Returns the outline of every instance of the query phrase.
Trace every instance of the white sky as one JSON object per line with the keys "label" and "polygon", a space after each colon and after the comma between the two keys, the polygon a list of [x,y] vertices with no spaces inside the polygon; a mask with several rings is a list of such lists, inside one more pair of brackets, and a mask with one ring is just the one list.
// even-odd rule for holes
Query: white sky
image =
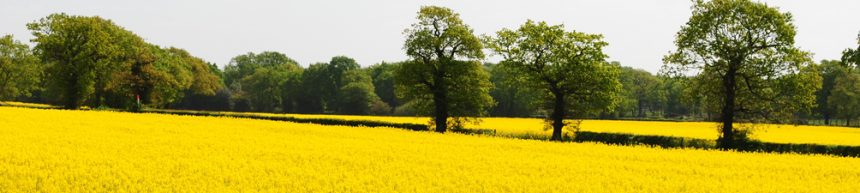
{"label": "white sky", "polygon": [[[55,12],[89,16],[96,15],[109,19],[155,44],[182,48],[201,58],[223,66],[234,56],[248,52],[275,51],[282,52],[306,66],[314,62],[326,62],[334,55],[344,55],[354,58],[364,66],[384,61],[395,61],[405,59],[403,30],[415,21],[416,13],[421,5],[439,5],[449,7],[461,14],[461,18],[479,34],[491,34],[502,28],[515,28],[529,19],[546,21],[551,24],[564,24],[569,29],[590,33],[602,33],[609,45],[605,50],[612,61],[619,61],[624,65],[657,72],[662,64],[661,57],[673,49],[674,35],[689,18],[691,1],[685,0],[558,0],[498,1],[410,0],[352,1],[314,0],[310,1],[216,0],[154,0],[138,1],[116,0],[3,0],[0,7],[0,34],[14,34],[16,39],[27,43],[32,37],[24,25]],[[854,0],[773,0],[766,3],[794,14],[798,33],[796,39],[798,47],[814,53],[815,60],[838,59],[845,48],[857,47],[856,37],[860,29],[860,1]]]}

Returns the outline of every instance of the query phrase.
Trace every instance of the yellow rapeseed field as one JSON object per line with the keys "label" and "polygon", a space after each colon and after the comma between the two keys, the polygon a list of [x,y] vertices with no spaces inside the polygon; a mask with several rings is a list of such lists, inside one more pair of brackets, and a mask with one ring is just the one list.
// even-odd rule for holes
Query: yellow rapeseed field
{"label": "yellow rapeseed field", "polygon": [[[688,122],[654,121],[599,120],[583,120],[580,125],[580,130],[585,131],[616,133],[624,133],[644,135],[672,136],[702,139],[716,139],[718,135],[718,124],[711,122]],[[860,128],[829,126],[790,125],[760,124],[753,127],[754,131],[751,137],[765,142],[788,143],[806,143],[815,144],[860,146]],[[536,118],[504,118],[493,117],[489,118],[482,118],[480,123],[467,125],[466,128],[478,128],[495,130],[499,135],[522,135],[547,136],[551,135],[551,130],[546,130],[544,120]],[[302,118],[325,118],[355,120],[369,120],[405,123],[427,124],[431,118],[421,117],[361,116],[355,115],[320,115],[252,113],[257,115],[272,116],[286,116]]]}
{"label": "yellow rapeseed field", "polygon": [[24,107],[43,108],[54,108],[54,106],[48,104],[30,103],[23,102],[7,101],[0,101],[0,106],[13,106]]}
{"label": "yellow rapeseed field", "polygon": [[202,117],[96,111],[45,110],[7,107],[0,107],[0,192],[340,192],[855,192],[860,189],[860,159],[813,155],[747,153],[704,150],[614,146],[589,143],[561,143],[480,136],[407,131],[399,129],[332,126],[218,117]]}

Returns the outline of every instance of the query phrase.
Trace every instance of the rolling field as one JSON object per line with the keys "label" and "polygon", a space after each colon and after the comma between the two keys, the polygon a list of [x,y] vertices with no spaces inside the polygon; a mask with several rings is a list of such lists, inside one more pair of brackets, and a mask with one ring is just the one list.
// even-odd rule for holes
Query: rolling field
{"label": "rolling field", "polygon": [[720,151],[617,146],[588,143],[560,143],[492,137],[407,131],[399,129],[333,126],[219,117],[202,117],[96,111],[45,110],[7,107],[0,107],[0,192],[274,192],[853,192],[860,189],[860,159],[814,155],[744,153]]}

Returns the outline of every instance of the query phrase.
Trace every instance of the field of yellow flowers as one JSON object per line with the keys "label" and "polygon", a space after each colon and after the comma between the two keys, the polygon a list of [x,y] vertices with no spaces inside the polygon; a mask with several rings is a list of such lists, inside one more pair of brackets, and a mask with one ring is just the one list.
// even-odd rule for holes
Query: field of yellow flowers
{"label": "field of yellow flowers", "polygon": [[[587,131],[607,133],[623,133],[643,135],[669,136],[715,140],[718,136],[718,124],[711,122],[688,122],[654,121],[602,120],[582,120],[579,126],[581,131]],[[752,138],[766,142],[802,144],[802,143],[830,145],[860,146],[860,129],[856,128],[832,126],[790,125],[761,124],[751,127],[753,133]],[[544,129],[546,124],[543,119],[533,118],[506,118],[490,117],[481,119],[480,123],[466,125],[467,128],[475,128],[495,130],[498,135],[519,135],[544,136],[548,138],[551,134],[551,130]],[[317,115],[293,114],[249,113],[264,116],[287,116],[301,118],[326,118],[337,119],[382,121],[398,123],[404,123],[427,124],[430,118],[422,117],[361,116],[357,115]]]}
{"label": "field of yellow flowers", "polygon": [[588,143],[560,143],[481,136],[408,131],[399,129],[333,126],[219,117],[204,117],[96,111],[47,110],[7,107],[0,107],[0,192],[305,192],[856,192],[860,187],[860,159],[814,155],[747,153],[720,151],[617,146]]}

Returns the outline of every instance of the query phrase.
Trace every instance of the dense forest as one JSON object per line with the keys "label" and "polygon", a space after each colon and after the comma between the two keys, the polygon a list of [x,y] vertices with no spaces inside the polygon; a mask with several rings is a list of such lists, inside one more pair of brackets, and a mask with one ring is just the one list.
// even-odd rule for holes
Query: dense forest
{"label": "dense forest", "polygon": [[[737,75],[737,99],[732,100],[748,108],[748,120],[805,124],[858,125],[860,112],[860,48],[846,48],[842,58],[812,62],[808,53],[793,48],[794,28],[784,16],[758,4],[718,5],[714,3],[697,5],[700,10],[677,36],[678,50],[665,57],[666,64],[661,72],[656,74],[609,61],[601,49],[608,44],[600,35],[564,30],[563,26],[529,21],[517,29],[504,29],[492,35],[476,35],[452,10],[441,7],[424,7],[418,13],[418,21],[406,30],[404,47],[408,60],[362,65],[347,56],[333,56],[331,60],[307,65],[298,63],[286,54],[273,51],[237,55],[224,67],[203,60],[180,48],[154,45],[110,20],[96,16],[53,14],[26,25],[34,35],[32,48],[8,35],[0,37],[0,100],[48,103],[71,109],[83,107],[137,110],[143,108],[329,114],[379,115],[417,115],[434,116],[438,128],[467,120],[449,119],[485,116],[573,118],[679,120],[701,120],[716,121],[725,115],[711,91],[718,93],[726,90],[708,83],[719,82],[722,75]],[[743,50],[744,56],[720,53],[721,48],[706,46],[722,37],[698,34],[718,20],[704,11],[743,6],[763,9],[760,13],[773,21],[747,21],[740,18],[738,22],[756,22],[766,30],[753,32],[777,39],[762,39],[763,47],[750,46],[756,51]],[[726,56],[726,69],[716,69],[719,65],[689,66],[698,60],[719,59]],[[747,58],[752,67],[735,66],[733,57]],[[501,56],[503,61],[487,62],[484,57],[491,53]]]}

